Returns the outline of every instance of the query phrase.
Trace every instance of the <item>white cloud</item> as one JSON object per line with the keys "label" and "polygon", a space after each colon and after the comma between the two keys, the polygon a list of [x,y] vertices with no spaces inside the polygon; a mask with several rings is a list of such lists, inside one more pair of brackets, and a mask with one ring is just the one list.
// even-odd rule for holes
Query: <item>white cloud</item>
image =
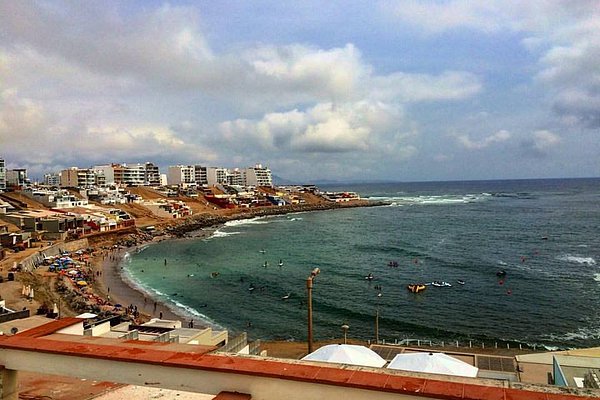
{"label": "white cloud", "polygon": [[540,151],[544,151],[559,144],[561,140],[560,136],[547,130],[539,130],[532,133],[533,139],[534,148]]}
{"label": "white cloud", "polygon": [[439,1],[425,1],[409,0],[384,3],[383,9],[405,23],[416,27],[429,34],[439,34],[449,30],[467,29],[494,35],[502,35],[507,31],[526,36],[520,41],[523,46],[539,57],[538,70],[535,75],[536,81],[546,89],[554,110],[569,121],[576,120],[582,125],[595,129],[600,128],[600,73],[598,67],[600,63],[600,8],[597,0],[566,1],[546,0],[523,1],[517,0],[497,0],[481,2],[465,0]]}
{"label": "white cloud", "polygon": [[223,122],[220,127],[223,136],[230,144],[257,145],[265,149],[323,153],[373,150],[378,147],[383,136],[395,134],[404,124],[402,110],[397,106],[392,106],[379,102],[370,102],[362,101],[355,103],[347,103],[340,105],[329,103],[322,103],[304,111],[294,110],[286,112],[266,114],[261,120],[255,121],[241,119]]}
{"label": "white cloud", "polygon": [[372,84],[373,90],[370,96],[382,100],[393,100],[407,102],[434,101],[439,100],[456,100],[470,97],[478,93],[482,89],[482,85],[479,79],[474,75],[469,73],[456,71],[447,71],[437,76],[421,74],[394,73],[386,76],[374,77]]}
{"label": "white cloud", "polygon": [[501,130],[491,135],[479,140],[473,140],[467,135],[459,135],[456,137],[459,143],[464,147],[470,150],[477,150],[486,148],[493,144],[500,143],[504,142],[510,139],[512,135],[507,130]]}

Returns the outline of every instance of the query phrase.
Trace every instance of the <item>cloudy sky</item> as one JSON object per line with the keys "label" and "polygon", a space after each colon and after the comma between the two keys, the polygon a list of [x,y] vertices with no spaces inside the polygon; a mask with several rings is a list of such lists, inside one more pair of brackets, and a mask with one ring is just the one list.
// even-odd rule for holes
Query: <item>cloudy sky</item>
{"label": "cloudy sky", "polygon": [[125,2],[0,0],[0,154],[10,167],[26,167],[33,176],[72,166],[86,167],[107,162],[154,162],[163,167],[176,164],[198,164],[229,167],[267,164],[276,175],[300,182],[324,179],[409,181],[600,176],[600,7],[598,0],[380,1],[191,1],[187,2],[133,1]]}

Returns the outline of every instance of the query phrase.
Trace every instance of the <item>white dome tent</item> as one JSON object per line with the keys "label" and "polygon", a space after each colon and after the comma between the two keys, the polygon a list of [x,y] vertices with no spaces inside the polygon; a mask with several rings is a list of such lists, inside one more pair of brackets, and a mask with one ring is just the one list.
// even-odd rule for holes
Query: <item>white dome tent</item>
{"label": "white dome tent", "polygon": [[387,367],[391,369],[418,372],[439,374],[459,376],[470,377],[476,377],[478,372],[478,368],[455,358],[442,353],[410,353],[406,354],[397,354]]}
{"label": "white dome tent", "polygon": [[309,354],[301,359],[308,361],[316,361],[363,366],[378,367],[382,367],[387,361],[370,349],[364,346],[343,344],[333,344],[324,346]]}

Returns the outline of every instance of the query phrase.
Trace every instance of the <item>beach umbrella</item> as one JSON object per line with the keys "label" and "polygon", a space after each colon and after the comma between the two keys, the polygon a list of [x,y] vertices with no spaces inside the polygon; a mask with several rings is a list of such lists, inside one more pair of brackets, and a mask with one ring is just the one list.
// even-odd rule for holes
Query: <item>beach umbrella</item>
{"label": "beach umbrella", "polygon": [[79,281],[78,280],[77,285],[82,286],[86,286],[88,285],[86,281]]}
{"label": "beach umbrella", "polygon": [[418,353],[397,354],[387,367],[391,369],[418,372],[470,377],[476,377],[478,372],[478,368],[443,353],[429,353],[422,352]]}
{"label": "beach umbrella", "polygon": [[34,289],[32,288],[30,288],[29,294],[29,298],[32,299],[34,298]]}
{"label": "beach umbrella", "polygon": [[76,270],[71,270],[68,272],[68,274],[73,275],[79,274],[78,273],[78,271]]}
{"label": "beach umbrella", "polygon": [[53,307],[53,314],[58,314],[59,312],[56,302],[55,304],[54,302]]}
{"label": "beach umbrella", "polygon": [[309,354],[301,359],[308,361],[320,361],[334,363],[376,367],[381,367],[387,362],[385,360],[372,350],[364,346],[343,344],[333,344],[324,346]]}

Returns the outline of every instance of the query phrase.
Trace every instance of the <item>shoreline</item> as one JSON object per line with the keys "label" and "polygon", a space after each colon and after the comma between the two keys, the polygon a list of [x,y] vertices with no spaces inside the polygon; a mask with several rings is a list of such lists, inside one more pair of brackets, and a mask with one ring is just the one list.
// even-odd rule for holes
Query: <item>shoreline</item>
{"label": "shoreline", "polygon": [[362,207],[383,206],[387,203],[362,200],[351,203],[325,203],[310,205],[294,205],[263,209],[244,209],[239,212],[228,215],[210,214],[200,214],[178,221],[174,224],[167,224],[159,228],[151,240],[127,240],[125,245],[118,245],[120,240],[112,241],[112,245],[117,247],[110,250],[104,256],[93,261],[100,274],[96,287],[99,295],[114,304],[120,304],[124,307],[131,305],[136,306],[144,320],[154,318],[160,318],[181,321],[183,327],[192,320],[197,327],[211,327],[230,331],[229,328],[211,324],[208,317],[195,310],[201,316],[197,319],[183,308],[162,299],[153,298],[151,293],[146,291],[129,281],[121,272],[123,263],[127,255],[143,247],[165,240],[186,240],[207,238],[228,222],[232,221],[317,211],[323,211]]}
{"label": "shoreline", "polygon": [[[165,240],[184,240],[209,238],[217,230],[220,225],[201,229],[189,237],[183,238],[164,236],[157,237],[150,241],[144,242],[131,247],[118,248],[109,252],[109,255],[99,262],[98,268],[102,272],[98,280],[100,290],[103,297],[107,298],[113,303],[120,304],[127,308],[130,304],[136,306],[140,313],[148,318],[161,318],[167,320],[174,320],[181,321],[183,326],[193,318],[183,310],[175,305],[171,305],[161,299],[154,298],[151,293],[137,286],[123,275],[123,264],[128,256],[142,248]],[[207,327],[210,325],[202,321],[194,320],[194,324],[200,327]]]}

